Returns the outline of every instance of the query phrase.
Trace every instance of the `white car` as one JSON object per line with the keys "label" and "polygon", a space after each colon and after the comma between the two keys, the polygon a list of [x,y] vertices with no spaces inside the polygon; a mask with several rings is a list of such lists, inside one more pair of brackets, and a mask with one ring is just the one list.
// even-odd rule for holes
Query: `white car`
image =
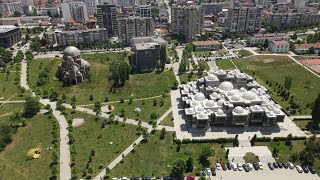
{"label": "white car", "polygon": [[128,178],[127,177],[123,177],[122,180],[128,180]]}
{"label": "white car", "polygon": [[262,170],[263,170],[263,166],[261,162],[258,162],[259,169]]}
{"label": "white car", "polygon": [[111,179],[113,180],[119,180],[115,177],[113,178]]}
{"label": "white car", "polygon": [[288,162],[288,165],[290,169],[294,169],[294,165],[290,162]]}
{"label": "white car", "polygon": [[220,163],[216,163],[216,169],[219,170],[221,169],[221,164]]}
{"label": "white car", "polygon": [[301,166],[297,165],[299,166],[296,166],[297,171],[300,173],[302,173],[303,172]]}
{"label": "white car", "polygon": [[247,167],[248,166],[250,171],[254,170],[253,169],[253,164],[251,163],[247,163]]}
{"label": "white car", "polygon": [[208,176],[210,176],[212,174],[210,168],[206,168],[208,169],[206,171]]}
{"label": "white car", "polygon": [[238,163],[237,166],[238,166],[238,170],[241,171],[243,170],[242,164],[240,163]]}
{"label": "white car", "polygon": [[233,171],[237,171],[237,165],[235,163],[231,163],[231,168],[232,166]]}

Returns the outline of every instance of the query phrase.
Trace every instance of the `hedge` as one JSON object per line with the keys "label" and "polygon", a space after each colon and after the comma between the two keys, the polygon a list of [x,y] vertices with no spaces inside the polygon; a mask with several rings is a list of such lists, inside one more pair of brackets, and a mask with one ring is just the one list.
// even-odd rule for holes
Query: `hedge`
{"label": "hedge", "polygon": [[[277,142],[278,141],[286,141],[287,139],[287,137],[275,137],[274,136],[273,141]],[[307,138],[303,136],[295,136],[290,139],[291,140],[306,140]]]}
{"label": "hedge", "polygon": [[234,138],[219,138],[217,139],[184,139],[182,140],[182,144],[195,143],[220,143],[218,144],[227,143],[232,143],[234,142]]}

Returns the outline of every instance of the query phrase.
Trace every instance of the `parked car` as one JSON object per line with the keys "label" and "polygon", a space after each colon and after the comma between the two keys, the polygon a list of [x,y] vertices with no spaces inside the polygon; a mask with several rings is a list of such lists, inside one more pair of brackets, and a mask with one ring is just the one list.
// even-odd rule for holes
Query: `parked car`
{"label": "parked car", "polygon": [[55,55],[55,57],[59,57],[59,55]]}
{"label": "parked car", "polygon": [[221,169],[221,164],[220,163],[216,163],[216,169],[219,170]]}
{"label": "parked car", "polygon": [[241,171],[243,170],[242,164],[240,163],[238,163],[237,166],[238,166],[238,170]]}
{"label": "parked car", "polygon": [[270,163],[269,161],[268,165],[270,169],[270,170],[274,170],[274,168],[273,163]]}
{"label": "parked car", "polygon": [[205,170],[202,171],[202,176],[206,176],[206,174],[207,174]]}
{"label": "parked car", "polygon": [[226,165],[222,163],[221,165],[223,170],[226,171],[227,170],[227,166]]}
{"label": "parked car", "polygon": [[305,173],[309,173],[309,171],[307,167],[305,166],[303,166],[302,169],[304,172]]}
{"label": "parked car", "polygon": [[310,166],[308,166],[309,171],[313,174],[317,173],[316,172],[314,168]]}
{"label": "parked car", "polygon": [[304,172],[303,171],[301,167],[302,166],[297,165],[299,166],[296,166],[297,171],[300,173]]}
{"label": "parked car", "polygon": [[277,162],[277,164],[279,168],[283,168],[283,166],[281,162]]}
{"label": "parked car", "polygon": [[163,180],[171,180],[172,179],[171,176],[165,176],[164,175]]}
{"label": "parked car", "polygon": [[289,168],[292,169],[294,169],[294,165],[290,162],[287,163]]}
{"label": "parked car", "polygon": [[232,169],[231,164],[229,163],[225,164],[227,165],[227,169],[230,170]]}
{"label": "parked car", "polygon": [[258,164],[260,170],[263,170],[263,166],[261,162],[256,163]]}
{"label": "parked car", "polygon": [[278,166],[277,162],[273,162],[273,164],[274,168],[278,168]]}
{"label": "parked car", "polygon": [[253,169],[253,165],[251,163],[247,163],[247,166],[251,172]]}
{"label": "parked car", "polygon": [[212,175],[211,174],[211,172],[210,168],[207,168],[206,171],[208,176]]}
{"label": "parked car", "polygon": [[244,171],[249,172],[250,170],[247,164],[243,164],[242,166],[244,170]]}
{"label": "parked car", "polygon": [[193,176],[187,176],[186,179],[189,180],[194,180],[196,178]]}
{"label": "parked car", "polygon": [[237,170],[237,165],[234,163],[232,163],[231,166],[233,170],[233,171],[237,171],[238,169]]}
{"label": "parked car", "polygon": [[216,169],[215,168],[211,168],[212,174],[212,176],[216,176]]}
{"label": "parked car", "polygon": [[282,164],[285,169],[289,169],[287,168],[289,167],[287,163],[282,163]]}
{"label": "parked car", "polygon": [[161,180],[161,176],[157,176],[156,178],[157,180]]}
{"label": "parked car", "polygon": [[122,177],[121,180],[128,180],[128,178],[126,177]]}
{"label": "parked car", "polygon": [[253,167],[255,170],[259,170],[259,166],[258,163],[253,163]]}

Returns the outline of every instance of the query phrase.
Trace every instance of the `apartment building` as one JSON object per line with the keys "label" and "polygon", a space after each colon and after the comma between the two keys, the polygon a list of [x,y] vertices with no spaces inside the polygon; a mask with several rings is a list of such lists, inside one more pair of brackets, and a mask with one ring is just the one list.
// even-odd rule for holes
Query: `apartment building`
{"label": "apartment building", "polygon": [[151,6],[149,5],[141,5],[140,8],[140,17],[151,17]]}
{"label": "apartment building", "polygon": [[216,15],[221,12],[222,12],[223,7],[223,3],[203,3],[201,4],[204,15]]}
{"label": "apartment building", "polygon": [[118,37],[121,42],[125,45],[130,45],[131,43],[132,38],[137,37],[150,36],[154,34],[153,18],[129,16],[131,17],[124,17],[120,18],[117,20],[118,24]]}
{"label": "apartment building", "polygon": [[173,5],[171,9],[171,32],[176,35],[183,37],[186,40],[190,40],[196,37],[196,35],[200,34],[202,30],[202,25],[204,18],[203,12],[201,6],[194,5],[186,6],[177,5]]}
{"label": "apartment building", "polygon": [[97,12],[97,10],[98,0],[84,0],[83,2],[85,3],[87,8],[87,12],[88,16],[92,16],[96,14]]}
{"label": "apartment building", "polygon": [[100,28],[106,28],[108,32],[108,37],[117,36],[117,17],[116,6],[114,5],[108,4],[104,4],[102,5],[98,5],[97,8],[97,23]]}
{"label": "apartment building", "polygon": [[3,17],[10,16],[14,14],[14,12],[22,12],[21,2],[19,1],[14,2],[14,1],[12,2],[1,2],[0,5],[0,12],[2,13]]}
{"label": "apartment building", "polygon": [[81,23],[85,23],[88,17],[87,11],[87,7],[85,3],[81,2],[69,2],[67,3],[61,3],[62,13],[64,20],[70,20],[72,19],[76,21],[77,22]]}
{"label": "apartment building", "polygon": [[92,43],[103,42],[107,41],[108,37],[107,29],[103,28],[98,28],[96,29],[81,30],[73,31],[55,31],[47,32],[44,34],[46,38],[48,43],[52,45],[55,44],[63,46],[70,45],[88,44]]}
{"label": "apartment building", "polygon": [[255,32],[260,30],[261,23],[263,14],[263,8],[259,6],[257,6],[252,3],[241,3],[243,4],[235,5],[235,6],[228,9],[227,24],[227,30],[232,33],[243,33],[247,32],[250,33]]}

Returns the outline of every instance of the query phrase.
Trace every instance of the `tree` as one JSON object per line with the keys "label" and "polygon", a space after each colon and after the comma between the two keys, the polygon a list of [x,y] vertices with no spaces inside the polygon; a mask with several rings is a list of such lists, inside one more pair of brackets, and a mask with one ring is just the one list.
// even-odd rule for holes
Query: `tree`
{"label": "tree", "polygon": [[22,13],[19,11],[15,11],[12,16],[15,17],[21,17]]}
{"label": "tree", "polygon": [[311,112],[313,123],[315,128],[317,129],[319,128],[320,118],[320,94],[318,94],[318,96],[315,100],[313,104],[312,110],[312,114]]}
{"label": "tree", "polygon": [[33,97],[27,96],[25,100],[26,100],[26,102],[24,108],[24,116],[28,117],[32,117],[37,114],[40,110],[40,104],[38,100],[39,99],[37,99]]}
{"label": "tree", "polygon": [[125,111],[123,107],[121,110],[121,117],[125,117]]}
{"label": "tree", "polygon": [[146,139],[147,141],[148,135],[148,131],[145,129],[142,130],[142,135],[145,141]]}
{"label": "tree", "polygon": [[155,130],[157,126],[157,121],[153,120],[152,122],[152,126],[153,130]]}
{"label": "tree", "polygon": [[192,157],[188,157],[190,158],[186,161],[186,172],[192,172],[193,170],[193,165],[194,167],[193,162],[193,161]]}
{"label": "tree", "polygon": [[2,60],[3,63],[7,63],[13,60],[12,59],[13,54],[9,51],[5,49],[0,47],[0,61]]}
{"label": "tree", "polygon": [[171,173],[171,177],[174,179],[181,179],[183,178],[183,174],[185,170],[185,162],[181,159],[179,159],[175,161],[172,166]]}
{"label": "tree", "polygon": [[101,112],[101,103],[98,101],[96,101],[94,105],[94,110],[96,113],[96,115],[99,115]]}
{"label": "tree", "polygon": [[285,78],[284,87],[286,89],[289,91],[291,87],[292,83],[292,78],[290,76],[286,76]]}
{"label": "tree", "polygon": [[14,124],[19,123],[21,122],[21,118],[22,118],[20,114],[20,113],[17,112],[15,113],[11,116],[10,117],[9,119],[11,123],[11,126],[14,126]]}
{"label": "tree", "polygon": [[160,135],[160,139],[164,139],[165,138],[166,130],[167,129],[163,128],[162,127]]}
{"label": "tree", "polygon": [[213,155],[214,155],[215,152],[214,151],[210,145],[208,145],[204,146],[201,150],[201,152],[199,158],[199,162],[203,167],[207,167],[211,164],[210,163],[207,158]]}
{"label": "tree", "polygon": [[22,61],[24,57],[24,53],[20,50],[19,50],[16,55],[15,61],[16,59],[17,62],[21,62]]}
{"label": "tree", "polygon": [[110,62],[111,79],[113,80],[115,85],[118,86],[120,81],[121,81],[122,85],[124,85],[126,80],[130,79],[129,78],[130,71],[130,67],[128,63],[124,60],[114,60]]}

